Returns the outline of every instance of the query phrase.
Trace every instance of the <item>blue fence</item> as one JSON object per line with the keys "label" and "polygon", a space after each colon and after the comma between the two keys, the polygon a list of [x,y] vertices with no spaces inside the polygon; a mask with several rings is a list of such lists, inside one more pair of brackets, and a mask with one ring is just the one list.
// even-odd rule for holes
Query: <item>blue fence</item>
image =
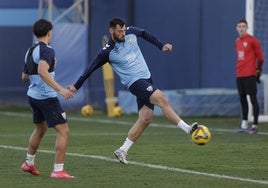
{"label": "blue fence", "polygon": [[[91,0],[89,6],[90,14],[89,21],[90,19],[89,28],[85,29],[79,28],[77,30],[68,25],[55,27],[57,42],[53,44],[56,51],[56,55],[59,60],[69,65],[62,67],[59,63],[57,70],[63,68],[65,71],[58,71],[57,74],[60,81],[66,85],[76,80],[79,73],[83,70],[85,65],[98,51],[101,47],[101,40],[103,35],[109,35],[108,26],[109,20],[113,17],[124,17],[128,24],[144,28],[158,36],[162,41],[172,43],[174,47],[173,51],[168,53],[163,53],[153,46],[142,40],[139,40],[140,45],[152,73],[155,85],[162,90],[170,90],[204,88],[224,88],[235,89],[235,60],[234,41],[237,36],[235,29],[236,21],[245,16],[245,0],[202,0],[198,1],[194,0],[131,0],[127,1],[123,0],[115,0],[111,1],[103,0]],[[0,19],[0,36],[6,36],[1,38],[0,49],[1,53],[0,58],[0,103],[24,103],[26,87],[20,80],[21,69],[25,52],[32,41],[32,36],[30,24],[23,27],[8,26],[4,26]],[[71,106],[79,106],[84,102],[90,101],[91,105],[101,108],[105,108],[103,82],[101,69],[98,69],[88,80],[83,91],[84,95],[79,96],[81,100],[73,102]],[[0,9],[12,11],[13,7],[1,2]],[[116,93],[124,89],[116,76]],[[72,70],[78,67],[74,64],[78,62],[82,64],[78,73],[73,73]],[[61,32],[72,35],[66,38]],[[10,18],[11,20],[19,22],[19,19]],[[32,11],[35,7],[29,7]],[[79,38],[73,38],[79,35]]]}

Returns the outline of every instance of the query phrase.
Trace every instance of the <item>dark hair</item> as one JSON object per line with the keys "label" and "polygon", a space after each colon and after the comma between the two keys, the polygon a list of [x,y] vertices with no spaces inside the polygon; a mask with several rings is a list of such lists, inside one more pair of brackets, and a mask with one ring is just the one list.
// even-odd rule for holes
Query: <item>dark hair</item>
{"label": "dark hair", "polygon": [[244,24],[248,25],[247,21],[245,19],[241,19],[239,20],[238,20],[237,24],[242,23],[246,23]]}
{"label": "dark hair", "polygon": [[48,32],[53,29],[53,27],[51,23],[51,22],[48,21],[44,19],[39,19],[41,20],[36,21],[33,26],[33,32],[36,37],[39,38],[47,35]]}
{"label": "dark hair", "polygon": [[115,28],[117,24],[118,25],[122,27],[125,25],[125,21],[122,19],[117,17],[110,20],[109,28],[110,27],[111,28]]}

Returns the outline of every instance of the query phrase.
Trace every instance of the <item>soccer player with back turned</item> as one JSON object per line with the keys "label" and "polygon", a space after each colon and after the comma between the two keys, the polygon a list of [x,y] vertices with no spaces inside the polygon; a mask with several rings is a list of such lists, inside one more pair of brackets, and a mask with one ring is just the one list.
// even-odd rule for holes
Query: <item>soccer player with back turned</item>
{"label": "soccer player with back turned", "polygon": [[33,24],[33,32],[36,37],[38,42],[31,47],[27,52],[25,56],[25,61],[24,70],[22,74],[22,80],[29,81],[29,85],[27,93],[29,104],[32,110],[33,118],[33,122],[35,126],[34,130],[29,140],[28,149],[26,156],[26,161],[21,166],[21,170],[36,175],[40,174],[35,165],[35,159],[37,151],[41,141],[47,130],[47,128],[54,128],[57,134],[55,144],[55,154],[54,169],[49,176],[52,178],[60,178],[71,179],[75,177],[64,171],[64,160],[66,153],[69,136],[69,130],[66,118],[66,114],[61,107],[61,106],[57,97],[57,92],[66,99],[72,98],[73,94],[68,90],[64,88],[54,80],[55,74],[54,70],[56,62],[54,50],[49,45],[52,38],[52,32],[53,26],[48,20],[40,19]]}

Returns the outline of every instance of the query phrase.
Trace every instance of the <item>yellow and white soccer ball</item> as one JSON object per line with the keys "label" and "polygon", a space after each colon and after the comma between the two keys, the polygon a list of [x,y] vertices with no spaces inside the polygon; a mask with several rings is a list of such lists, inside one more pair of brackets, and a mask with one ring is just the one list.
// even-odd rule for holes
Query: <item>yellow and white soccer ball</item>
{"label": "yellow and white soccer ball", "polygon": [[192,133],[191,138],[193,142],[194,143],[198,145],[204,145],[210,142],[211,138],[211,134],[209,130],[206,126],[202,125],[198,125],[200,126]]}
{"label": "yellow and white soccer ball", "polygon": [[81,109],[81,114],[84,116],[92,116],[94,111],[92,106],[90,105],[84,105]]}
{"label": "yellow and white soccer ball", "polygon": [[123,115],[123,111],[121,107],[119,106],[115,106],[113,110],[113,111],[115,117],[119,117]]}

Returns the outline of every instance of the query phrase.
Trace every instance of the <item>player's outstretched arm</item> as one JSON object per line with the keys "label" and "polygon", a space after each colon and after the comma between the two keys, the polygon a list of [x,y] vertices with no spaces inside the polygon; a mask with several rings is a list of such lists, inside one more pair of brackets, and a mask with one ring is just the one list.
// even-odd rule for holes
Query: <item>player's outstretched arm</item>
{"label": "player's outstretched arm", "polygon": [[166,43],[168,44],[166,44],[162,47],[162,51],[172,51],[172,46],[173,48],[172,44]]}

